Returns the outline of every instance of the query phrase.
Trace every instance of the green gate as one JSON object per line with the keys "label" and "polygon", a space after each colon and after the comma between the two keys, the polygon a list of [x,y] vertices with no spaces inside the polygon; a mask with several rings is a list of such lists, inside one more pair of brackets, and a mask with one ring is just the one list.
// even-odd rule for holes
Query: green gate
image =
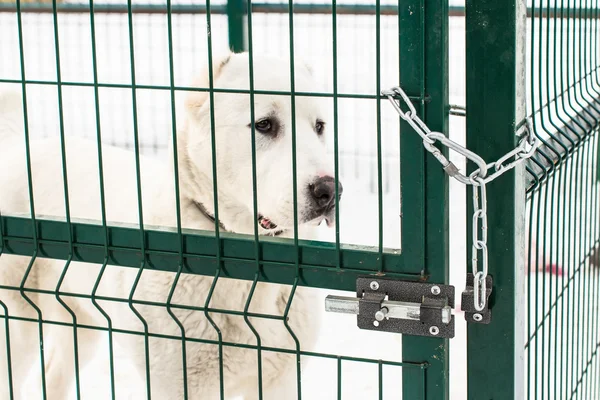
{"label": "green gate", "polygon": [[[77,397],[85,397],[86,389],[79,370],[81,335],[86,330],[105,331],[108,347],[111,397],[115,398],[118,358],[112,341],[116,335],[141,335],[144,343],[146,397],[151,398],[153,372],[149,366],[154,339],[179,341],[182,360],[184,397],[194,398],[197,394],[186,383],[188,364],[185,350],[198,343],[219,348],[220,398],[229,398],[225,390],[223,352],[229,347],[252,349],[256,352],[257,397],[262,399],[262,358],[265,352],[279,352],[297,357],[296,398],[302,398],[302,365],[310,358],[333,359],[338,398],[347,384],[342,371],[347,363],[371,363],[377,370],[374,385],[379,387],[379,399],[401,395],[383,392],[384,373],[390,367],[402,367],[402,395],[404,399],[448,398],[448,339],[402,337],[402,362],[319,353],[304,349],[287,320],[298,286],[355,291],[357,277],[365,275],[447,284],[448,262],[448,178],[434,160],[426,156],[417,135],[403,135],[399,150],[402,163],[402,240],[391,249],[385,247],[383,233],[382,108],[390,106],[383,95],[380,74],[373,76],[369,91],[351,92],[338,91],[337,19],[355,14],[375,22],[373,63],[380,72],[383,55],[395,54],[402,66],[392,82],[402,84],[430,128],[447,133],[448,5],[442,1],[424,1],[363,5],[258,4],[231,1],[226,4],[139,5],[135,4],[49,4],[31,5],[19,2],[1,6],[14,19],[19,61],[19,76],[0,76],[0,83],[18,84],[23,98],[24,129],[28,166],[30,162],[31,122],[28,92],[39,86],[52,88],[58,97],[58,124],[61,147],[63,178],[67,178],[64,93],[73,88],[88,88],[94,91],[96,133],[90,137],[100,143],[106,133],[101,124],[100,92],[104,89],[126,89],[131,100],[139,214],[138,225],[115,225],[108,222],[104,209],[103,154],[98,144],[98,164],[102,214],[101,222],[80,221],[70,216],[69,201],[65,201],[65,218],[49,218],[34,212],[38,200],[33,194],[34,183],[29,168],[29,215],[14,215],[4,210],[1,217],[1,251],[3,260],[13,260],[10,255],[28,256],[27,268],[21,272],[17,283],[1,282],[2,297],[16,294],[33,308],[33,316],[15,315],[7,301],[2,302],[7,376],[2,378],[9,398],[17,397],[19,382],[13,375],[20,356],[10,351],[18,323],[35,324],[39,336],[38,363],[42,398],[54,383],[46,379],[45,366],[48,360],[44,334],[52,325],[71,329],[61,331],[73,340],[72,356]],[[251,59],[256,56],[253,51],[253,17],[275,13],[288,19],[290,55],[294,59],[295,18],[305,13],[320,13],[331,21],[333,44],[333,87],[330,93],[295,92],[293,66],[290,93],[274,93],[291,97],[292,108],[297,97],[315,96],[332,98],[335,118],[329,123],[336,142],[336,182],[338,178],[337,140],[338,134],[338,103],[346,99],[362,99],[375,112],[377,124],[372,128],[377,150],[378,246],[370,247],[340,244],[339,225],[345,223],[337,219],[335,243],[308,242],[298,239],[298,220],[294,224],[294,240],[258,236],[257,226],[252,237],[223,232],[219,225],[218,203],[215,197],[215,233],[184,230],[179,216],[176,229],[158,229],[144,225],[140,159],[143,148],[137,99],[144,89],[168,94],[172,120],[170,141],[176,144],[175,95],[199,89],[175,83],[173,20],[177,15],[200,14],[206,17],[208,64],[212,65],[213,42],[218,31],[213,29],[212,19],[226,13],[229,20],[229,42],[232,49],[241,50],[246,42]],[[138,41],[134,20],[159,13],[166,16],[169,82],[165,85],[147,85],[136,80]],[[128,38],[124,45],[128,57],[120,61],[129,67],[128,83],[104,83],[98,72],[98,19],[104,14],[122,15]],[[91,43],[92,79],[70,80],[62,76],[61,20],[73,14],[87,14],[89,20],[79,23],[89,29]],[[50,15],[56,67],[52,78],[28,78],[26,21],[33,15]],[[283,315],[271,315],[249,310],[259,282],[281,283],[291,288]],[[243,311],[211,307],[211,297],[220,280],[229,278],[250,281]],[[177,304],[173,299],[179,280],[185,273],[213,277],[204,305]],[[136,289],[148,271],[169,271],[173,280],[167,302],[136,298]],[[111,298],[97,293],[111,266],[135,268],[135,278],[127,298]],[[261,319],[280,321],[296,344],[290,349],[262,345],[262,338],[251,322]],[[76,293],[60,289],[76,261],[99,265],[92,290]],[[256,339],[254,343],[236,343],[225,340],[214,316],[221,314],[243,317]],[[27,284],[42,260],[47,259],[66,260],[54,288],[34,288]],[[178,336],[154,333],[139,310],[145,307],[165,308],[179,328]],[[176,310],[205,315],[218,334],[215,340],[189,336]],[[137,331],[113,326],[114,317],[103,309],[107,301],[127,305],[144,327]],[[107,323],[99,326],[82,323],[67,303],[70,298],[90,300]],[[47,318],[36,299],[56,300],[70,315],[66,321]],[[382,20],[397,27],[400,40],[387,49],[381,43]],[[212,87],[212,77],[209,87],[200,88],[212,97],[224,91]],[[65,182],[60,194],[68,199],[69,187]],[[267,94],[251,88],[250,96]],[[401,130],[409,132],[411,127],[401,124]],[[296,156],[290,162],[296,170]]]}

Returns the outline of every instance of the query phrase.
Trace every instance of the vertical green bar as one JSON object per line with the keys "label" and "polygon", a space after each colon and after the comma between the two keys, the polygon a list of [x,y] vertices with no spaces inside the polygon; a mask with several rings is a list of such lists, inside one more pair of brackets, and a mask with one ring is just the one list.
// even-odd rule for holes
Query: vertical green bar
{"label": "vertical green bar", "polygon": [[[492,319],[490,325],[469,324],[467,331],[467,357],[468,399],[521,399],[525,397],[524,386],[525,291],[524,248],[524,225],[525,207],[524,168],[522,165],[487,185],[489,273],[493,278],[494,285],[490,303],[492,310]],[[516,146],[515,128],[525,115],[525,2],[521,0],[466,0],[466,65],[467,147],[490,162],[496,160]],[[467,242],[471,243],[472,227],[467,222]],[[473,211],[470,201],[468,205],[467,217],[469,221]]]}
{"label": "vertical green bar", "polygon": [[[416,90],[429,97],[429,102],[421,101],[420,113],[430,130],[448,133],[448,0],[420,0],[400,3],[401,69],[401,83],[403,88],[413,94]],[[425,251],[423,264],[429,282],[448,283],[448,257],[449,253],[448,238],[448,179],[441,166],[433,156],[427,155],[423,161],[423,171],[425,218]],[[403,336],[403,360],[417,362],[427,361],[429,365],[426,370],[425,388],[417,384],[423,382],[421,370],[413,368],[403,368],[403,399],[422,399],[441,400],[449,398],[448,339]],[[409,150],[423,155],[424,150],[417,134],[410,128],[403,124],[401,145],[404,155]],[[422,57],[418,59],[421,64],[411,68],[409,59],[416,60],[414,49],[420,46],[423,50]],[[416,34],[409,31],[417,23],[421,26],[420,33]],[[403,232],[408,232],[409,226],[403,225]],[[407,182],[403,181],[403,189]]]}
{"label": "vertical green bar", "polygon": [[[425,196],[424,191],[425,181],[425,168],[417,168],[413,166],[424,166],[425,151],[422,145],[422,141],[406,121],[400,120],[400,149],[401,203],[402,226],[401,247],[404,258],[408,260],[407,265],[414,265],[409,272],[424,273],[425,243]],[[399,59],[400,71],[399,82],[404,91],[413,96],[418,95],[423,96],[424,90],[425,46],[424,41],[423,0],[398,0],[399,50]],[[424,101],[415,104],[422,118]]]}
{"label": "vertical green bar", "polygon": [[237,53],[243,52],[246,48],[245,39],[245,30],[244,26],[246,15],[245,0],[227,0],[228,33],[229,37],[229,46],[232,52]]}

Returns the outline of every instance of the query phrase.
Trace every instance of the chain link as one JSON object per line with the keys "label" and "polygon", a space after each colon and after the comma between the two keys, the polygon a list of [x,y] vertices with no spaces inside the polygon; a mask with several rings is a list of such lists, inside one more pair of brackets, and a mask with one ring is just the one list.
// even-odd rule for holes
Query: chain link
{"label": "chain link", "polygon": [[[472,185],[473,195],[472,237],[472,272],[474,276],[474,306],[477,311],[483,311],[486,305],[486,279],[488,272],[487,229],[488,231],[487,218],[487,203],[486,184],[484,179],[472,173],[473,179],[478,185]],[[478,255],[481,250],[482,257],[482,271],[478,271]],[[481,226],[478,225],[481,220]]]}
{"label": "chain link", "polygon": [[[487,203],[486,184],[494,180],[503,174],[511,170],[523,161],[533,155],[538,146],[538,141],[531,128],[529,119],[516,134],[520,137],[517,147],[492,163],[486,163],[483,158],[459,144],[451,140],[441,132],[432,132],[418,116],[414,106],[404,91],[399,87],[395,87],[389,90],[385,90],[380,93],[387,97],[402,119],[406,121],[419,135],[423,140],[423,146],[429,152],[441,163],[444,170],[447,174],[465,185],[471,185],[473,189],[472,242],[472,272],[474,276],[474,306],[476,311],[483,311],[486,306],[486,279],[488,274],[487,221]],[[443,153],[436,145],[437,142],[446,147],[455,151],[476,164],[478,168],[467,176],[460,171]],[[402,112],[400,99],[409,107],[407,112]],[[479,256],[481,252],[481,270],[479,270]]]}

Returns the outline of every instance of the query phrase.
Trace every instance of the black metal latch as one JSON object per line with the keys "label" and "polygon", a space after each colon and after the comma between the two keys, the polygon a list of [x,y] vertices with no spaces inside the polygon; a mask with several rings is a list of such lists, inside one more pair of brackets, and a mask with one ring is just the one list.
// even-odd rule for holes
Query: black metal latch
{"label": "black metal latch", "polygon": [[455,337],[455,321],[451,311],[454,307],[455,287],[448,285],[403,281],[387,278],[359,277],[356,282],[357,292],[357,297],[327,296],[325,300],[325,311],[352,314],[357,314],[357,324],[359,328],[379,331],[392,332],[410,335],[447,338]]}
{"label": "black metal latch", "polygon": [[489,304],[489,298],[492,292],[493,282],[492,278],[489,274],[486,278],[486,282],[485,299],[486,299],[485,306],[481,311],[476,310],[474,302],[475,297],[474,276],[472,273],[467,273],[466,288],[462,293],[461,304],[461,308],[464,313],[466,321],[471,323],[488,324],[491,322],[491,310]]}

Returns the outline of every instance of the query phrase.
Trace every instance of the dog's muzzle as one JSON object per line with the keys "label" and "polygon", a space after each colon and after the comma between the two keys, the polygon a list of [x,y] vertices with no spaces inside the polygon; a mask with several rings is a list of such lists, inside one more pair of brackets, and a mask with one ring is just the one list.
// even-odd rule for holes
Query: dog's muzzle
{"label": "dog's muzzle", "polygon": [[[326,220],[327,226],[332,227],[335,223],[336,188],[334,176],[324,176],[316,179],[313,183],[308,185],[309,196],[311,200],[311,215],[314,218],[308,218],[311,219],[321,217]],[[342,183],[338,181],[337,189],[338,199],[340,202],[343,191]]]}
{"label": "dog's muzzle", "polygon": [[[336,193],[335,180],[331,175],[318,178],[307,186],[309,202],[308,212],[304,212],[300,223],[314,224],[319,225],[324,219],[328,227],[335,226],[336,214],[335,208],[336,204],[335,197]],[[263,214],[258,214],[258,225],[270,234],[281,228],[273,221]],[[343,192],[343,185],[338,180],[337,192],[339,201]]]}
{"label": "dog's muzzle", "polygon": [[[336,191],[334,178],[330,176],[325,176],[319,178],[309,185],[309,193],[310,193],[315,211],[325,214],[329,210],[335,206],[335,197]],[[338,181],[337,189],[338,195],[338,201],[340,200],[343,192],[343,187],[340,181]]]}

